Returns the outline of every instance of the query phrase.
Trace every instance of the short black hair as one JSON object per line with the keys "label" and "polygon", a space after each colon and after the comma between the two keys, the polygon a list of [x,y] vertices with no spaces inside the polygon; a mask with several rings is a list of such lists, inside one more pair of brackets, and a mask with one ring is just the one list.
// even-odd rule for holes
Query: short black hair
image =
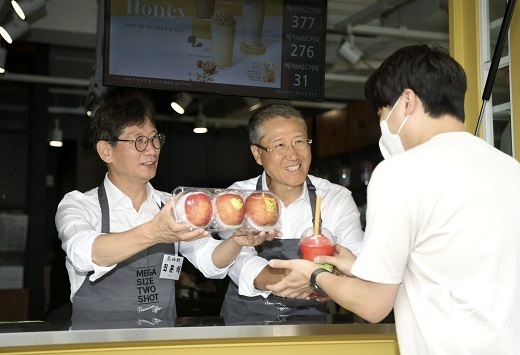
{"label": "short black hair", "polygon": [[365,96],[370,107],[376,112],[383,107],[393,106],[405,89],[411,89],[420,98],[425,110],[431,117],[436,118],[446,114],[452,115],[463,122],[465,118],[464,107],[464,99],[467,86],[466,75],[461,65],[451,57],[446,49],[438,45],[429,46],[425,44],[404,47],[396,51],[386,59],[368,79],[365,84]]}
{"label": "short black hair", "polygon": [[109,141],[112,145],[116,145],[117,141],[111,141],[118,138],[127,127],[138,125],[144,125],[147,117],[155,128],[156,126],[155,120],[156,116],[155,106],[151,98],[141,91],[132,89],[113,89],[106,94],[102,99],[101,104],[91,119],[90,126],[90,139],[94,149],[98,141]]}

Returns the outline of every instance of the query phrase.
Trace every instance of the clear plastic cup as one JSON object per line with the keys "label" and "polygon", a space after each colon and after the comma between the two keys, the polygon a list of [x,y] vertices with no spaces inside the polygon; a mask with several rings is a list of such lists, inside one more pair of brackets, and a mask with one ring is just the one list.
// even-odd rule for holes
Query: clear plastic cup
{"label": "clear plastic cup", "polygon": [[[334,253],[334,248],[336,244],[336,240],[332,234],[328,229],[322,227],[318,229],[318,234],[314,234],[314,228],[308,228],[303,232],[299,243],[302,259],[313,261],[316,256],[332,256]],[[332,265],[326,264],[319,264],[320,266],[325,268],[330,271],[332,271]]]}

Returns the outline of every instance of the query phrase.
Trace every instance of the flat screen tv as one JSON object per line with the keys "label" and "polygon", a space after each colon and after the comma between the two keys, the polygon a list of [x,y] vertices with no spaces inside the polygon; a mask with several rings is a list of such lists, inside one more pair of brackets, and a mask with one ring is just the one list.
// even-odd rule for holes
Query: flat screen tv
{"label": "flat screen tv", "polygon": [[320,101],[324,100],[324,71],[326,20],[326,0],[105,0],[103,85],[120,86],[265,98]]}

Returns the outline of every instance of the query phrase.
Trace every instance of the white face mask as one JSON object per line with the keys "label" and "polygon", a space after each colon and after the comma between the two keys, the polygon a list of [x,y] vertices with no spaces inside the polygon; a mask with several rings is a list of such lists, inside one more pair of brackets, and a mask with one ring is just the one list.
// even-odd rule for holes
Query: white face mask
{"label": "white face mask", "polygon": [[401,153],[405,151],[400,138],[399,134],[402,128],[410,115],[406,116],[403,121],[396,134],[392,134],[389,130],[387,122],[401,97],[399,97],[387,116],[386,119],[380,122],[381,133],[381,137],[379,141],[379,147],[382,154],[385,159],[387,159],[391,156]]}

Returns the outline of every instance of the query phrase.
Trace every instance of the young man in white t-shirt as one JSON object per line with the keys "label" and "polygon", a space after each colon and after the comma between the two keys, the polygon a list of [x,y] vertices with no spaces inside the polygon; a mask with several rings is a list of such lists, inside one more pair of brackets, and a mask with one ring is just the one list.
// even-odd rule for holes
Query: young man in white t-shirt
{"label": "young man in white t-shirt", "polygon": [[367,225],[362,250],[357,259],[346,249],[337,246],[335,257],[317,257],[315,262],[334,264],[339,275],[323,272],[314,263],[303,260],[270,260],[271,267],[291,268],[290,277],[267,288],[282,296],[289,296],[292,288],[297,289],[310,282],[342,306],[371,322],[379,322],[394,308],[398,340],[401,354],[520,354],[520,276],[520,163],[467,131],[464,125],[464,97],[466,89],[466,76],[461,66],[442,48],[416,44],[396,51],[370,76],[365,87],[365,94],[370,106],[379,114],[382,134],[380,147],[385,160],[374,170],[368,189]]}

